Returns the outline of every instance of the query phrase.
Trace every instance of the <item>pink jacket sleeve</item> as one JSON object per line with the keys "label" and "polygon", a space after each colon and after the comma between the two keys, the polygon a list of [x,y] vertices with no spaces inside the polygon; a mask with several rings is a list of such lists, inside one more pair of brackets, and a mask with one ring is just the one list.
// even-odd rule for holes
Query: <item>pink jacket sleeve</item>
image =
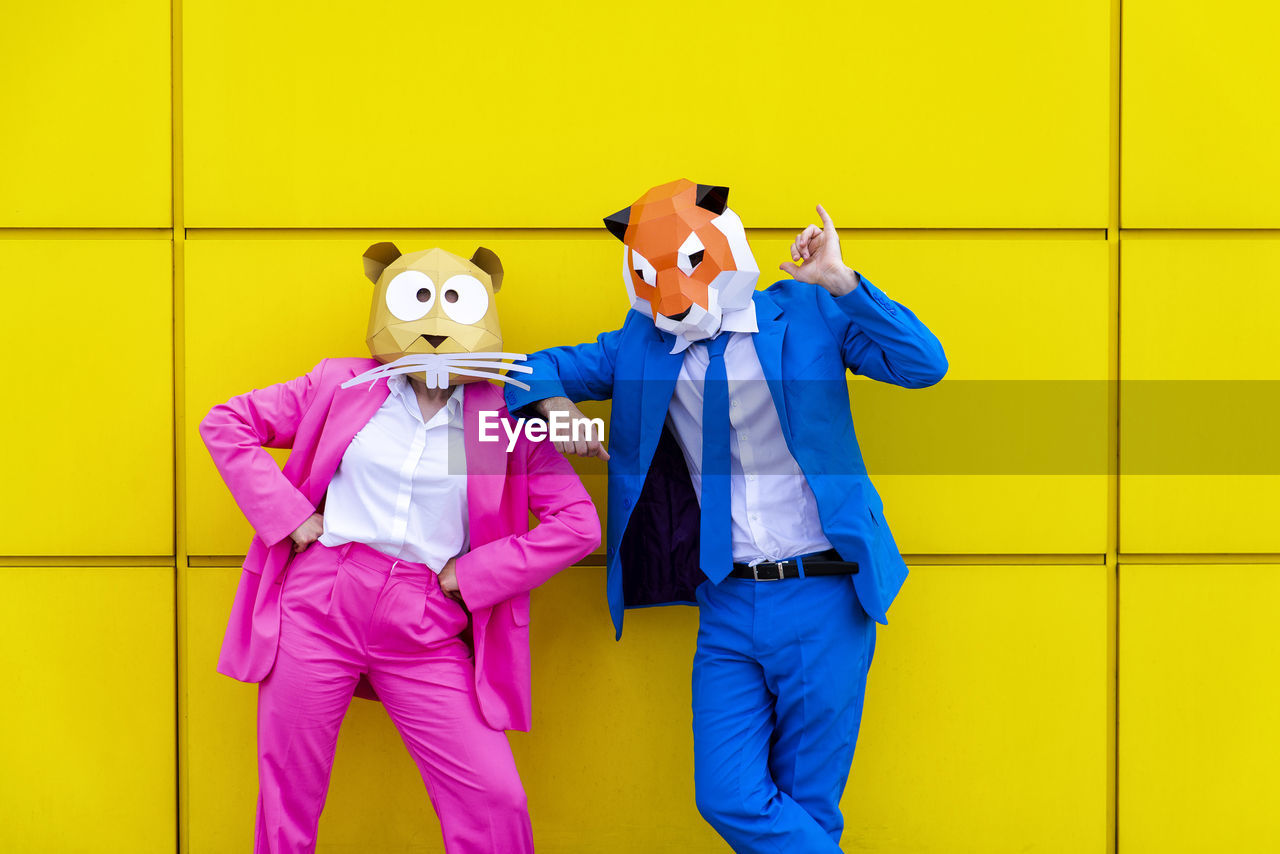
{"label": "pink jacket sleeve", "polygon": [[273,545],[287,537],[315,512],[313,505],[285,476],[265,448],[291,448],[297,430],[318,385],[324,362],[307,374],[289,381],[234,397],[226,403],[213,407],[200,424],[199,430],[218,470],[238,505],[260,538],[268,545]]}
{"label": "pink jacket sleeve", "polygon": [[480,545],[457,559],[456,569],[459,588],[465,603],[471,610],[488,608],[538,586],[557,572],[577,562],[599,546],[601,535],[600,523],[595,507],[577,474],[550,442],[532,442],[522,437],[520,444],[527,455],[527,485],[530,508],[538,523],[526,533],[508,536]]}

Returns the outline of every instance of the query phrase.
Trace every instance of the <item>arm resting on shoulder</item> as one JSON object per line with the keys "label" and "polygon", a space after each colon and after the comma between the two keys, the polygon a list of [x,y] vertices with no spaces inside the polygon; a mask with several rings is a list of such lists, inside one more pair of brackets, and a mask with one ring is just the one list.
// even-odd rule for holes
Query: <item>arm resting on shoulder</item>
{"label": "arm resting on shoulder", "polygon": [[564,396],[575,402],[586,400],[605,400],[612,397],[616,354],[622,329],[601,333],[596,341],[576,345],[550,348],[530,354],[526,364],[534,370],[521,378],[531,386],[528,391],[509,384],[504,388],[508,411],[514,416],[528,413],[520,411],[544,399]]}

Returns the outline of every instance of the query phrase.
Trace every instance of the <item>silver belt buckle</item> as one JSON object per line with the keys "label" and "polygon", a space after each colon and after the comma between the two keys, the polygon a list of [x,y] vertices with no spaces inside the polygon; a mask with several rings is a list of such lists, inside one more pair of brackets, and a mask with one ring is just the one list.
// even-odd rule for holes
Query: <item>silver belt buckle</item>
{"label": "silver belt buckle", "polygon": [[[767,561],[760,564],[756,564],[751,567],[755,581],[780,581],[784,579],[784,565],[785,561]],[[777,578],[762,578],[759,574],[759,566],[771,563],[775,566],[777,573]]]}

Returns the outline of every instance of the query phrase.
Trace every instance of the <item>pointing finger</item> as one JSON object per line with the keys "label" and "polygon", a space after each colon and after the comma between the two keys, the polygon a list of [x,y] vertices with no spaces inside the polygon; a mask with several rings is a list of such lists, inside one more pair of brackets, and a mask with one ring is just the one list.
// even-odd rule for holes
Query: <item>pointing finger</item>
{"label": "pointing finger", "polygon": [[816,210],[822,220],[824,230],[829,229],[834,231],[834,224],[831,218],[821,204],[817,204]]}

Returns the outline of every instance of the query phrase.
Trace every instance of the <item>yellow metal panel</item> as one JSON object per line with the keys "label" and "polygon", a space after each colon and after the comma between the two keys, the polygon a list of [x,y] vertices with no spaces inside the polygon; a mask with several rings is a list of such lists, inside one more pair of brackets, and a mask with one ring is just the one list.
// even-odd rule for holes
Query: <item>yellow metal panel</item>
{"label": "yellow metal panel", "polygon": [[1106,851],[1107,731],[1107,568],[1100,566],[917,566],[893,609],[890,626],[880,629],[853,773],[844,800],[846,850],[956,854],[1027,851],[1073,853]]}
{"label": "yellow metal panel", "polygon": [[[1277,511],[1280,507],[1280,477],[1272,475],[1150,475],[1126,474],[1120,477],[1120,549],[1129,554],[1251,553],[1280,551],[1280,532],[1276,525]],[[1142,440],[1131,431],[1123,445]]]}
{"label": "yellow metal panel", "polygon": [[1280,607],[1280,565],[1120,565],[1120,669],[1118,782],[1119,850],[1188,854],[1210,851],[1265,852],[1280,850],[1280,818],[1275,809],[1280,790],[1280,693],[1274,675],[1280,649],[1275,616]]}
{"label": "yellow metal panel", "polygon": [[11,852],[173,852],[175,836],[175,741],[172,567],[3,568],[0,573],[5,593],[0,598],[0,670],[5,674],[6,698],[0,720],[0,846]]}
{"label": "yellow metal panel", "polygon": [[196,0],[184,4],[184,111],[186,224],[193,226],[593,226],[651,186],[680,177],[730,185],[734,207],[755,227],[787,226],[806,216],[816,199],[846,209],[847,224],[886,226],[1105,226],[1107,212],[1109,4],[1104,0],[1036,5],[1013,0],[901,4],[824,2],[805,6],[802,38],[778,38],[793,23],[777,4],[698,5],[669,0],[643,5],[501,3],[478,14],[470,6],[392,2],[326,5],[321,15],[309,3]]}
{"label": "yellow metal panel", "polygon": [[0,41],[0,115],[4,116],[0,145],[4,174],[0,187],[0,226],[167,226],[171,223],[170,166],[170,3],[165,0],[126,0],[105,4],[52,0],[48,2],[6,4]]}
{"label": "yellow metal panel", "polygon": [[6,309],[0,317],[0,358],[6,366],[8,415],[0,426],[0,447],[6,448],[5,488],[0,491],[0,555],[149,555],[173,553],[173,508],[171,244],[166,240],[0,239],[0,279],[6,286]]}
{"label": "yellow metal panel", "polygon": [[1280,504],[1280,471],[1274,438],[1280,359],[1274,345],[1280,298],[1273,284],[1280,275],[1280,239],[1190,239],[1127,239],[1122,246],[1123,285],[1121,295],[1121,549],[1130,553],[1280,552],[1280,529],[1274,523]]}
{"label": "yellow metal panel", "polygon": [[[187,344],[186,375],[189,554],[240,554],[247,546],[251,532],[217,474],[196,431],[208,408],[235,395],[308,372],[322,357],[369,356],[364,341],[372,287],[362,273],[361,255],[372,242],[393,238],[404,252],[438,246],[468,258],[479,244],[496,251],[507,271],[497,302],[507,348],[519,352],[550,345],[591,340],[600,332],[620,326],[628,306],[620,279],[619,244],[602,229],[594,238],[569,238],[445,232],[412,235],[371,231],[367,236],[306,240],[191,240],[186,245],[185,279]],[[594,461],[579,466],[603,511],[605,489],[602,465]]]}
{"label": "yellow metal panel", "polygon": [[186,576],[183,636],[182,683],[185,687],[179,701],[179,712],[187,727],[182,766],[190,854],[244,850],[252,846],[257,794],[255,748],[256,686],[245,685],[215,673],[218,655],[240,570],[223,568],[189,568]]}
{"label": "yellow metal panel", "polygon": [[[240,571],[226,568],[191,568],[188,575],[184,713],[188,724],[186,766],[189,841],[192,854],[240,850],[251,847],[257,794],[255,735],[256,686],[241,683],[216,673],[217,656]],[[443,852],[435,818],[413,762],[381,705],[363,700],[354,700],[342,730],[327,805],[320,824],[320,851]]]}
{"label": "yellow metal panel", "polygon": [[1121,365],[1124,380],[1280,380],[1280,354],[1274,345],[1275,319],[1280,310],[1280,295],[1273,283],[1280,274],[1280,238],[1206,238],[1157,236],[1129,238],[1122,244]]}
{"label": "yellow metal panel", "polygon": [[1276,110],[1276,93],[1280,86],[1280,58],[1275,49],[1275,35],[1280,26],[1280,6],[1266,0],[1228,0],[1208,6],[1195,0],[1127,0],[1123,3],[1122,182],[1123,225],[1127,227],[1280,227],[1280,163],[1274,154],[1280,145],[1280,110]]}

